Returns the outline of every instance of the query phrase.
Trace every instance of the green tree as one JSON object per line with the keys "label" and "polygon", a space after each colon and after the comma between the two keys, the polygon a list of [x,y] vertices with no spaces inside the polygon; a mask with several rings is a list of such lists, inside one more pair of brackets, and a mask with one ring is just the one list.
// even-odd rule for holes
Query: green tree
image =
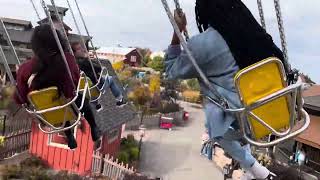
{"label": "green tree", "polygon": [[187,84],[188,86],[191,90],[200,91],[200,86],[197,79],[191,79],[187,81]]}
{"label": "green tree", "polygon": [[164,73],[164,58],[160,56],[157,56],[153,58],[152,61],[151,60],[148,64],[148,68],[149,67],[153,69],[162,73],[163,71]]}

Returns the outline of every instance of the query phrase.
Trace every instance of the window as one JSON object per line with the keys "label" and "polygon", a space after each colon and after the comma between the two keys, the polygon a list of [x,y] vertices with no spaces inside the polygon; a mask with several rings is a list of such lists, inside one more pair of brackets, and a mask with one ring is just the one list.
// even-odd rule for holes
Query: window
{"label": "window", "polygon": [[109,132],[107,137],[109,145],[110,144],[114,142],[114,141],[118,139],[119,133],[119,129],[115,129],[113,130],[112,130]]}
{"label": "window", "polygon": [[135,56],[131,56],[131,60],[130,61],[135,63],[137,60],[136,61],[137,57]]}
{"label": "window", "polygon": [[[65,132],[60,132],[62,133],[50,134],[48,140],[48,142],[49,140],[48,145],[51,146],[62,148],[69,149],[67,139],[64,133]],[[76,140],[77,128],[77,126],[74,130],[74,136]]]}

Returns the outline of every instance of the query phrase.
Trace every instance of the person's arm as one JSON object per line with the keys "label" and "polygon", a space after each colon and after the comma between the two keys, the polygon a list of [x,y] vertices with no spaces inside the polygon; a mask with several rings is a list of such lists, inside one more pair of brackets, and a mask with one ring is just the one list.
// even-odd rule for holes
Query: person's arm
{"label": "person's arm", "polygon": [[[186,52],[181,50],[180,41],[176,33],[173,33],[171,44],[168,48],[165,57],[165,65],[166,75],[168,79],[186,79],[193,78],[197,77],[197,73],[195,69],[191,63],[188,56],[187,56]],[[179,16],[177,11],[175,11],[175,19],[181,32],[186,29],[186,19],[184,14],[180,15]],[[192,50],[194,49],[193,40],[194,39],[190,39],[188,43],[188,47],[192,52],[193,56],[195,57],[197,56],[197,52]]]}
{"label": "person's arm", "polygon": [[[26,77],[26,72],[24,72],[24,67],[20,67],[17,72],[16,79],[16,83],[17,83],[14,95],[13,97],[15,102],[18,104],[22,105],[27,103],[28,85],[27,81],[28,81]],[[24,66],[23,64],[22,66]]]}

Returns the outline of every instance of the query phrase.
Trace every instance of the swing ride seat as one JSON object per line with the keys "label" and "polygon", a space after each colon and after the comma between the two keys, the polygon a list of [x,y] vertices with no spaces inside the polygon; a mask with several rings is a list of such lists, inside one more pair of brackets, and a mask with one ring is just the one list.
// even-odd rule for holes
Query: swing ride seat
{"label": "swing ride seat", "polygon": [[28,99],[30,103],[35,109],[35,110],[40,111],[41,119],[46,122],[45,124],[54,129],[63,129],[66,122],[68,121],[72,124],[73,123],[81,118],[81,113],[76,113],[73,107],[76,104],[72,103],[67,103],[67,101],[64,97],[60,96],[59,95],[58,88],[56,87],[51,87],[43,89],[34,91],[33,91],[28,94]]}
{"label": "swing ride seat", "polygon": [[[100,81],[101,82],[103,80],[103,76],[104,78],[108,73],[107,74],[107,70],[104,66],[101,71],[99,79],[97,84],[95,85],[94,86],[90,78],[86,77],[87,83],[88,81],[89,88],[89,92],[87,96],[91,101],[92,102],[94,102],[101,98],[101,94],[102,95],[105,84],[103,81],[103,85],[100,89],[98,86]],[[80,91],[84,91],[83,90],[85,86],[85,77],[82,77],[80,80]]]}
{"label": "swing ride seat", "polygon": [[[31,109],[26,107],[25,109],[28,113],[33,114],[37,117],[40,122],[38,126],[41,131],[47,134],[51,134],[65,131],[73,128],[79,124],[82,116],[80,112],[84,105],[85,96],[82,96],[80,107],[75,104],[76,99],[79,97],[78,95],[80,91],[80,80],[79,81],[76,91],[76,96],[72,100],[68,101],[67,99],[60,95],[57,87],[50,87],[38,90],[33,91],[28,94],[28,100],[30,104]],[[87,95],[88,91],[88,82],[84,80],[84,87],[82,93]],[[80,74],[80,79],[82,78],[86,76],[82,71]],[[45,130],[42,126],[44,125],[50,128],[49,130]],[[65,126],[66,122],[70,122],[70,126]]]}
{"label": "swing ride seat", "polygon": [[[280,142],[290,138],[296,136],[305,130],[308,126],[310,122],[309,115],[302,109],[303,101],[301,96],[302,84],[304,83],[298,83],[288,86],[286,82],[286,74],[282,62],[276,58],[272,57],[261,61],[246,68],[239,71],[235,77],[235,84],[244,108],[244,110],[240,112],[240,119],[246,139],[251,143],[259,146],[266,146],[275,145],[275,142]],[[274,141],[264,144],[258,142],[255,140],[259,140],[271,134],[273,134],[280,138]],[[300,120],[301,116],[303,116],[304,122],[300,129],[293,131],[294,127],[296,124],[296,119]],[[249,124],[249,129],[243,127]],[[246,134],[249,130],[249,135]]]}

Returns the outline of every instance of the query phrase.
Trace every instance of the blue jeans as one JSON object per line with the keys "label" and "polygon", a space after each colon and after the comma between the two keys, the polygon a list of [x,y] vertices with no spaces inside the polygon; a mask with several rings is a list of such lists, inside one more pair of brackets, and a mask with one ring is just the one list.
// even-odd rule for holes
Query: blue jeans
{"label": "blue jeans", "polygon": [[106,90],[108,89],[106,88],[110,88],[111,91],[114,96],[118,101],[122,99],[122,93],[120,87],[115,83],[114,82],[113,78],[114,77],[106,75],[108,76],[103,77],[102,81],[100,82],[103,82],[99,84],[99,88],[101,88],[104,84],[104,88],[103,91]]}
{"label": "blue jeans", "polygon": [[240,163],[241,167],[247,169],[251,167],[256,161],[256,160],[247,149],[243,148],[240,143],[242,136],[240,133],[232,128],[230,128],[229,131],[227,131],[223,137],[218,137],[214,138],[215,141],[220,144],[220,145],[232,158]]}

